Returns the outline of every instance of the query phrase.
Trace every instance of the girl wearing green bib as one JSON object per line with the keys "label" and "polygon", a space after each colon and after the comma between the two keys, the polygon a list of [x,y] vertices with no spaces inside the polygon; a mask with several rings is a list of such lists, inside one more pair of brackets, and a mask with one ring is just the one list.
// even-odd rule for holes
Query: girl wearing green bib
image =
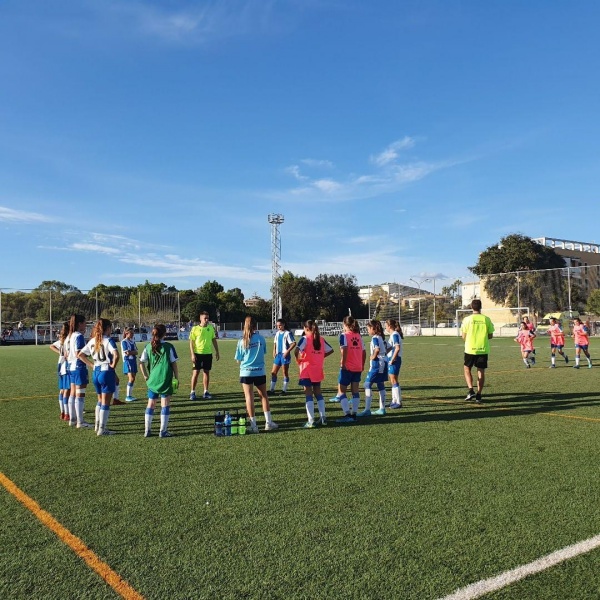
{"label": "girl wearing green bib", "polygon": [[160,396],[161,402],[161,416],[159,438],[173,437],[167,430],[170,413],[170,399],[178,384],[178,369],[177,364],[178,356],[172,344],[162,341],[167,332],[164,324],[158,324],[153,327],[151,341],[144,350],[140,359],[141,370],[148,387],[148,403],[145,415],[145,437],[151,437],[151,427],[156,401]]}

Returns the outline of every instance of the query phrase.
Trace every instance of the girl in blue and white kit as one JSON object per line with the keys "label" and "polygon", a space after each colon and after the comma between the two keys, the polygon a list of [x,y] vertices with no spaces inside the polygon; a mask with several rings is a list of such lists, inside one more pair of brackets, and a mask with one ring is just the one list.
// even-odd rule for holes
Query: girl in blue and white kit
{"label": "girl in blue and white kit", "polygon": [[60,419],[66,421],[70,420],[68,407],[70,391],[70,382],[68,372],[68,365],[64,353],[64,345],[69,333],[69,322],[64,322],[60,332],[59,337],[54,343],[50,345],[50,349],[58,354],[58,364],[57,368],[59,395]]}
{"label": "girl in blue and white kit", "polygon": [[138,352],[134,337],[134,329],[131,327],[127,327],[124,332],[124,337],[121,343],[121,347],[123,355],[123,372],[128,378],[125,402],[132,402],[137,399],[133,396],[133,388],[135,381],[138,368],[137,367],[137,356]]}
{"label": "girl in blue and white kit", "polygon": [[389,350],[387,354],[389,363],[388,369],[390,381],[392,385],[391,391],[392,397],[391,403],[389,407],[392,409],[398,409],[402,408],[402,403],[401,390],[399,382],[399,375],[402,362],[402,346],[403,334],[399,323],[393,319],[386,320],[386,330],[389,335],[387,342]]}
{"label": "girl in blue and white kit", "polygon": [[296,346],[296,343],[293,334],[288,330],[286,322],[282,319],[278,319],[277,324],[278,331],[275,334],[273,346],[273,365],[271,373],[271,380],[269,394],[275,393],[278,372],[283,366],[283,372],[284,376],[283,381],[282,394],[286,394],[289,383],[289,366],[291,362],[292,352]]}
{"label": "girl in blue and white kit", "polygon": [[[370,348],[370,368],[365,380],[365,409],[356,416],[361,417],[373,415],[386,415],[385,407],[386,403],[385,381],[388,381],[388,361],[386,352],[387,348],[383,336],[383,329],[380,320],[370,320],[367,325],[367,331],[371,337]],[[371,412],[372,385],[376,383],[379,393],[379,400],[380,406],[378,410]]]}
{"label": "girl in blue and white kit", "polygon": [[115,342],[111,339],[112,325],[108,319],[99,319],[94,326],[90,340],[78,354],[78,358],[93,367],[93,383],[97,393],[98,399],[95,412],[95,430],[98,436],[111,435],[116,432],[108,430],[107,426],[111,401],[116,388],[117,377],[115,369],[119,359],[119,355]]}
{"label": "girl in blue and white kit", "polygon": [[69,334],[65,342],[64,347],[65,357],[68,363],[68,370],[70,382],[69,411],[69,425],[79,428],[85,428],[92,426],[84,420],[84,409],[86,390],[89,380],[88,372],[86,363],[78,358],[78,353],[82,350],[85,345],[84,334],[86,330],[86,320],[84,315],[74,314],[70,316],[69,325]]}

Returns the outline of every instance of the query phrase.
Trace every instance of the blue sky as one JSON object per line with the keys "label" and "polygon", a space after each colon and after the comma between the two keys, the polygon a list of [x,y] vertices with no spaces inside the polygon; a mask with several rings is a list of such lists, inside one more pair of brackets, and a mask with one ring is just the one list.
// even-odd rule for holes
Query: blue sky
{"label": "blue sky", "polygon": [[465,277],[481,251],[511,232],[598,243],[600,218],[600,37],[600,3],[595,1],[429,0],[222,0],[218,1],[4,0],[0,5],[0,288],[31,288],[50,278],[88,289],[97,283],[132,285],[148,280],[193,289],[212,279],[250,294],[269,295],[271,245],[268,213],[282,213],[282,268],[300,275],[351,273],[364,285],[436,275],[449,278]]}

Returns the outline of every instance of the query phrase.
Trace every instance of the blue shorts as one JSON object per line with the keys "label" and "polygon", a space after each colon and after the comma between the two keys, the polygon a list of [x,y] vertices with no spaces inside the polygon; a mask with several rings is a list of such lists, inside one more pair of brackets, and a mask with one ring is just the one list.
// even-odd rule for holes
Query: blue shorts
{"label": "blue shorts", "polygon": [[398,357],[394,362],[390,363],[389,362],[388,371],[390,375],[395,375],[395,376],[399,375],[400,370],[402,361],[402,357]]}
{"label": "blue shorts", "polygon": [[99,367],[94,369],[93,381],[96,392],[98,394],[114,393],[116,386],[116,374],[113,368],[106,371],[101,371]]}
{"label": "blue shorts", "polygon": [[148,399],[151,400],[156,400],[160,398],[167,398],[170,396],[167,394],[159,394],[149,389],[148,390]]}
{"label": "blue shorts", "polygon": [[68,373],[63,375],[59,374],[58,377],[58,383],[59,389],[61,389],[65,390],[70,389],[70,379]]}
{"label": "blue shorts", "polygon": [[356,372],[341,368],[338,378],[338,382],[340,385],[347,386],[353,383],[360,383],[362,372]]}
{"label": "blue shorts", "polygon": [[578,348],[586,352],[587,352],[589,345],[583,345],[575,344],[575,348],[577,349]]}
{"label": "blue shorts", "polygon": [[372,369],[366,374],[365,384],[376,384],[383,383],[388,380],[388,369],[387,364],[381,373],[379,369],[380,368]]}
{"label": "blue shorts", "polygon": [[306,378],[302,378],[304,379],[299,379],[298,383],[300,386],[307,387],[311,387],[320,386],[322,382],[312,382],[310,379]]}
{"label": "blue shorts", "polygon": [[289,353],[285,359],[283,353],[277,353],[275,357],[274,358],[273,364],[276,366],[280,366],[289,365],[291,362],[291,357]]}
{"label": "blue shorts", "polygon": [[77,386],[87,386],[89,382],[89,377],[88,373],[87,368],[82,369],[78,369],[69,371],[69,379],[70,385],[73,384]]}
{"label": "blue shorts", "polygon": [[126,359],[123,363],[123,373],[126,374],[131,373],[136,374],[138,371],[137,365],[137,361],[135,360],[131,360],[131,361]]}
{"label": "blue shorts", "polygon": [[565,345],[559,344],[551,344],[551,349],[556,349],[561,350],[564,346]]}

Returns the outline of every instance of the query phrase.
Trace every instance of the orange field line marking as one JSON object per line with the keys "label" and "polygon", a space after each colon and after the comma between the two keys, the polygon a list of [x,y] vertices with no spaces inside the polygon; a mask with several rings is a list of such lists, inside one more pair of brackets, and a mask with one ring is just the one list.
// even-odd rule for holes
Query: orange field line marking
{"label": "orange field line marking", "polygon": [[143,596],[134,589],[93,552],[85,543],[62,525],[36,502],[18,487],[0,471],[0,483],[40,521],[53,532],[57,535],[59,539],[69,547],[114,590],[123,598],[127,600],[144,600]]}
{"label": "orange field line marking", "polygon": [[538,414],[548,416],[559,417],[569,419],[581,420],[593,422],[600,422],[600,419],[596,418],[589,417],[585,417],[573,415],[562,415],[562,414],[543,412],[545,413],[536,413]]}

